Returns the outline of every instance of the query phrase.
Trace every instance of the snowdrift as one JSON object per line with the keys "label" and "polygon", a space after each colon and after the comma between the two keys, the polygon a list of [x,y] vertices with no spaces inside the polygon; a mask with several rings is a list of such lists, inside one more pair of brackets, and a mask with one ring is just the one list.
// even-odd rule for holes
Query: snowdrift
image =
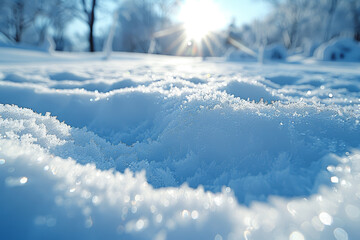
{"label": "snowdrift", "polygon": [[[98,239],[309,239],[355,239],[360,237],[359,180],[360,173],[359,126],[359,69],[342,65],[332,67],[278,64],[274,65],[236,64],[169,57],[119,54],[112,61],[102,62],[92,56],[86,61],[81,57],[63,55],[32,57],[36,64],[8,64],[0,57],[0,135],[0,229],[5,239],[77,239],[81,238]],[[7,50],[7,56],[14,60],[22,52]]]}
{"label": "snowdrift", "polygon": [[248,62],[254,62],[258,61],[256,57],[245,52],[234,48],[231,48],[226,52],[225,57],[228,60],[226,61],[231,61],[235,62],[239,61]]}
{"label": "snowdrift", "polygon": [[263,54],[263,58],[264,60],[281,61],[285,61],[287,57],[287,50],[283,45],[279,44],[272,44],[274,45],[267,46],[264,50]]}
{"label": "snowdrift", "polygon": [[339,38],[341,39],[335,39],[327,43],[322,44],[315,52],[314,55],[318,60],[329,61],[356,62],[360,61],[360,45],[352,39],[345,38],[345,39]]}
{"label": "snowdrift", "polygon": [[225,55],[225,57],[227,61],[236,62],[238,61],[243,62],[272,61],[285,61],[287,57],[287,50],[283,45],[279,44],[273,44],[261,49],[261,48],[256,51],[258,52],[254,52],[254,56],[248,53],[238,49],[232,48],[229,49]]}

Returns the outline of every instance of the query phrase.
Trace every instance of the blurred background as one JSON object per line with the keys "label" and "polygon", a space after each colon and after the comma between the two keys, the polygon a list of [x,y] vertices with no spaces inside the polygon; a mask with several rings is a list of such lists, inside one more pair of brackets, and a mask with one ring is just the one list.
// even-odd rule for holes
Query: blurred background
{"label": "blurred background", "polygon": [[[262,55],[271,54],[270,58],[278,59],[297,54],[308,57],[312,56],[317,48],[336,39],[347,39],[348,43],[345,47],[360,42],[360,0],[192,0],[5,0],[0,0],[0,44],[33,48],[41,50],[72,51],[119,51],[188,56],[231,56],[235,59],[255,59]],[[331,58],[341,58],[342,54],[329,57]]]}

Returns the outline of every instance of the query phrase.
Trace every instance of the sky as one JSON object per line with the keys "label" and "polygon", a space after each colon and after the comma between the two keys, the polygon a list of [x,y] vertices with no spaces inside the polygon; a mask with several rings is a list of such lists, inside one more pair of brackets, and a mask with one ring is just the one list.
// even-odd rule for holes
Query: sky
{"label": "sky", "polygon": [[269,4],[264,1],[260,0],[185,0],[179,12],[178,16],[175,16],[175,19],[179,21],[183,21],[186,23],[187,21],[194,22],[199,21],[201,18],[203,22],[210,22],[211,26],[219,29],[222,28],[226,28],[234,19],[237,26],[252,22],[253,20],[261,18],[269,12],[270,8]]}
{"label": "sky", "polygon": [[[219,26],[224,28],[230,24],[234,19],[238,27],[244,24],[249,23],[256,19],[259,19],[266,15],[270,10],[269,4],[262,0],[184,0],[183,7],[190,3],[190,5],[195,2],[200,2],[204,4],[203,9],[208,9],[209,5],[215,7],[216,7],[216,17],[219,22]],[[105,22],[111,22],[112,15],[107,13],[106,16],[101,16]],[[174,16],[175,19],[180,16]]]}
{"label": "sky", "polygon": [[[269,12],[271,8],[268,3],[262,0],[184,0],[183,4],[179,10],[178,14],[173,16],[174,20],[179,22],[183,22],[189,26],[195,26],[190,31],[198,33],[200,28],[201,30],[208,31],[225,29],[234,19],[237,26],[240,26],[247,23],[251,23],[253,20],[262,18]],[[95,35],[102,35],[107,33],[109,27],[104,27],[104,24],[108,26],[112,23],[112,15],[110,10],[106,14],[100,13],[98,24],[95,24]],[[87,30],[87,26],[78,19],[69,30],[69,35],[82,37]],[[115,7],[113,3],[108,6],[110,9]],[[84,29],[81,31],[78,29]]]}
{"label": "sky", "polygon": [[255,19],[259,19],[266,15],[270,10],[269,4],[261,0],[214,0],[215,3],[218,4],[221,10],[224,14],[229,22],[231,22],[232,18],[235,18],[237,26],[241,26],[242,24],[249,23]]}
{"label": "sky", "polygon": [[225,29],[229,26],[230,23],[235,23],[235,25],[240,26],[244,24],[249,23],[254,20],[261,18],[266,15],[270,8],[262,0],[229,0],[225,1],[217,0],[184,0],[181,5],[178,13],[174,18],[175,22],[183,23],[185,28],[186,34],[188,41],[199,41],[210,33]]}

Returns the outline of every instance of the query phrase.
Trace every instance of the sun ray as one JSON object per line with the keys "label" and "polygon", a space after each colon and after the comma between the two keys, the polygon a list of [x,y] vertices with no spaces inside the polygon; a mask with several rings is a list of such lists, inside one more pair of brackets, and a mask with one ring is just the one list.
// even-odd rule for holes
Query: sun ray
{"label": "sun ray", "polygon": [[223,45],[219,40],[219,35],[212,33],[210,33],[207,37],[214,43],[217,48],[221,48]]}
{"label": "sun ray", "polygon": [[184,29],[183,25],[178,25],[165,29],[158,31],[153,34],[153,38],[159,38],[171,35],[181,31]]}
{"label": "sun ray", "polygon": [[[168,52],[172,51],[175,47],[179,45],[181,46],[181,44],[185,42],[185,37],[186,39],[185,33],[183,33],[176,39],[177,40],[173,42],[166,48],[166,52]],[[175,54],[179,55],[178,53]]]}
{"label": "sun ray", "polygon": [[230,37],[228,40],[230,44],[242,51],[252,56],[257,57],[257,54],[251,49],[247,47],[240,42]]}
{"label": "sun ray", "polygon": [[214,56],[214,54],[211,44],[210,40],[211,40],[210,38],[206,37],[203,39],[203,41],[205,44],[210,53],[211,56]]}

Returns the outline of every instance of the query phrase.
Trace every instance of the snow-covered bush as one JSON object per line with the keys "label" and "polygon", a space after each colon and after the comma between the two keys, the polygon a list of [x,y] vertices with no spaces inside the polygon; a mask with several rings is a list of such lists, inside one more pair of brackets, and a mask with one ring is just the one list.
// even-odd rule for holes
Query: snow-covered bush
{"label": "snow-covered bush", "polygon": [[152,38],[153,33],[154,34],[156,25],[159,20],[157,15],[154,11],[152,4],[148,1],[125,1],[119,10],[119,29],[115,37],[114,46],[114,50],[126,51],[135,52],[148,52]]}
{"label": "snow-covered bush", "polygon": [[253,62],[257,61],[257,58],[245,52],[234,48],[230,48],[226,53],[225,56],[228,61],[249,61]]}
{"label": "snow-covered bush", "polygon": [[263,54],[263,59],[266,60],[272,60],[279,61],[286,60],[287,56],[287,51],[285,47],[283,45],[279,44],[274,44],[276,45],[272,45],[265,48]]}
{"label": "snow-covered bush", "polygon": [[356,42],[354,40],[347,38],[343,38],[345,39],[335,39],[327,43],[322,44],[315,52],[315,56],[318,60],[329,61],[360,61],[360,45]]}
{"label": "snow-covered bush", "polygon": [[300,48],[306,57],[312,56],[315,47],[335,37],[344,36],[352,36],[356,40],[360,36],[359,32],[360,18],[360,1],[320,0],[316,1],[306,0],[285,0],[281,1],[267,0],[273,4],[273,8],[271,12],[261,20],[257,20],[245,27],[238,29],[238,40],[241,40],[247,46],[254,49],[264,45],[270,45],[280,43],[292,51]]}
{"label": "snow-covered bush", "polygon": [[306,57],[312,57],[317,48],[321,45],[320,44],[318,41],[316,41],[309,39],[305,39],[301,47],[303,51],[303,55]]}

